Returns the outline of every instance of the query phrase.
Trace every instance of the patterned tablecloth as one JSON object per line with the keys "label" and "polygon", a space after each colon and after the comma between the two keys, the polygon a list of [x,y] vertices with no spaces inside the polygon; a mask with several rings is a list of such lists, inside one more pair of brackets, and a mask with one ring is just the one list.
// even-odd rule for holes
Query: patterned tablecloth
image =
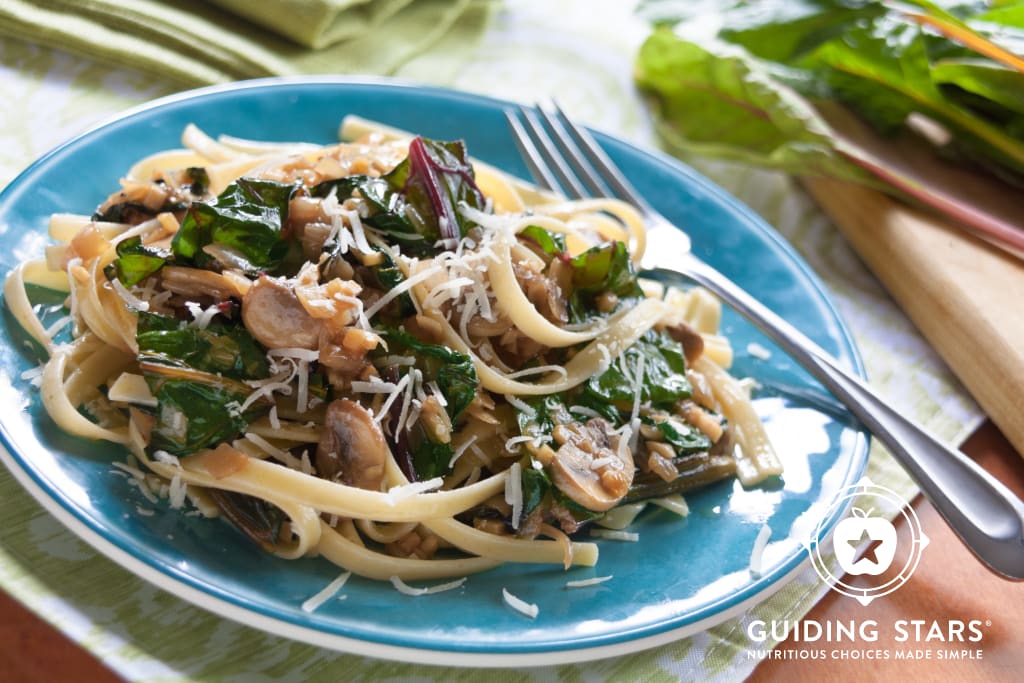
{"label": "patterned tablecloth", "polygon": [[[642,654],[584,664],[489,672],[388,663],[329,651],[271,636],[217,617],[146,584],[80,542],[25,494],[5,470],[0,477],[0,586],[92,652],[126,679],[142,681],[213,680],[219,681],[414,680],[568,681],[739,680],[757,664],[748,659],[744,625],[752,618],[794,619],[803,615],[827,590],[809,569],[765,603],[706,632]],[[647,31],[626,2],[511,0],[494,17],[473,58],[462,66],[449,86],[530,103],[556,94],[564,108],[577,119],[649,147],[656,144],[631,77],[632,56]],[[861,347],[872,381],[902,411],[916,417],[949,442],[958,442],[980,422],[980,411],[798,185],[777,174],[690,160],[694,165],[746,202],[788,238],[826,283]],[[108,68],[64,53],[5,39],[0,44],[0,186],[46,150],[114,112],[172,91],[174,87],[129,70]],[[881,449],[873,449],[869,469],[871,479],[909,498],[915,487]],[[404,66],[400,77],[434,83],[429,60]]]}

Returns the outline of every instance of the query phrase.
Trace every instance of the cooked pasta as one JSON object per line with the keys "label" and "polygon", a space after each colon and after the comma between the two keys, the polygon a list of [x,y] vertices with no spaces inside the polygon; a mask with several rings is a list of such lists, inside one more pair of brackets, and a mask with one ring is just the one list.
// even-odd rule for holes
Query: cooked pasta
{"label": "cooked pasta", "polygon": [[[598,546],[571,537],[591,522],[620,529],[638,513],[640,501],[670,497],[669,509],[683,508],[678,492],[734,476],[749,487],[782,471],[744,387],[727,373],[732,350],[718,333],[719,303],[704,291],[669,289],[638,278],[634,267],[645,247],[643,223],[634,208],[615,199],[564,201],[469,160],[462,143],[432,141],[351,119],[343,132],[350,142],[326,146],[211,138],[192,125],[183,132],[184,149],[157,153],[138,162],[92,216],[54,214],[46,254],[9,272],[4,291],[8,308],[46,354],[39,381],[43,403],[56,424],[72,435],[124,445],[142,468],[125,467],[168,496],[172,508],[192,504],[208,515],[221,515],[268,551],[289,559],[320,555],[354,573],[377,579],[423,579],[471,574],[507,562],[594,565]],[[34,313],[26,282],[67,293],[67,318],[48,328]]]}

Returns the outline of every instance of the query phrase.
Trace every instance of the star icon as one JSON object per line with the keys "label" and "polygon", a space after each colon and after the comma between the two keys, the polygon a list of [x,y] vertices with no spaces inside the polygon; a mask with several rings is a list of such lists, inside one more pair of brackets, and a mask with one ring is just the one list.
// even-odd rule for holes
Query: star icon
{"label": "star icon", "polygon": [[863,529],[861,533],[860,537],[856,539],[852,539],[848,541],[849,545],[855,549],[865,543],[872,543],[872,545],[866,550],[861,559],[869,559],[871,563],[878,564],[878,560],[875,554],[875,547],[873,543],[876,539],[871,537],[867,529]]}

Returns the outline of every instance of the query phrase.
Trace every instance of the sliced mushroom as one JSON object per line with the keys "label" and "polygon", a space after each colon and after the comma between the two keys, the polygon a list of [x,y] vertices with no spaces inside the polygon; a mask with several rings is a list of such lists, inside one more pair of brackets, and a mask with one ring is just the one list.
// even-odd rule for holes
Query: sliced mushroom
{"label": "sliced mushroom", "polygon": [[316,465],[318,474],[323,478],[370,490],[380,490],[384,475],[385,464],[388,452],[383,433],[370,412],[360,404],[348,399],[339,399],[331,402],[326,409],[324,430],[316,451]]}
{"label": "sliced mushroom", "polygon": [[242,299],[242,318],[246,328],[261,344],[270,349],[295,347],[313,350],[318,348],[322,322],[310,316],[296,296],[292,288],[278,279],[261,275]]}
{"label": "sliced mushroom", "polygon": [[618,504],[627,493],[632,483],[635,469],[632,454],[629,449],[619,447],[619,436],[611,434],[611,425],[603,419],[595,418],[582,425],[573,423],[560,425],[555,428],[553,436],[560,445],[550,465],[552,482],[565,494],[575,502],[589,510],[600,512],[608,510]]}
{"label": "sliced mushroom", "polygon": [[683,320],[670,326],[666,327],[666,331],[672,339],[680,343],[683,347],[684,355],[688,364],[692,364],[695,361],[702,355],[704,348],[704,340],[700,333],[694,328]]}
{"label": "sliced mushroom", "polygon": [[160,270],[161,282],[163,288],[180,295],[194,298],[209,296],[219,300],[243,296],[248,288],[246,279],[240,276],[195,268],[166,265]]}
{"label": "sliced mushroom", "polygon": [[[516,261],[513,265],[514,273],[519,284],[527,298],[536,308],[540,314],[556,325],[568,323],[567,296],[554,278],[545,275]],[[560,269],[556,266],[556,273]]]}

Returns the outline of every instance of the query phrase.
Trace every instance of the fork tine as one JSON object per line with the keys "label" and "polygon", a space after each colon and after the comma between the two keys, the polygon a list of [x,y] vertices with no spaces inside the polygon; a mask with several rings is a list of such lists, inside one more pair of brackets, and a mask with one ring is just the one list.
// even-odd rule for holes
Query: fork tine
{"label": "fork tine", "polygon": [[589,160],[602,174],[602,180],[608,184],[619,197],[627,200],[639,208],[646,210],[650,206],[647,202],[633,186],[588,132],[571,121],[557,103],[552,102],[559,119],[572,134],[579,147],[584,150]]}
{"label": "fork tine", "polygon": [[505,109],[504,114],[513,133],[513,139],[535,182],[544,189],[554,192],[560,192],[560,187],[551,170],[540,154],[529,135],[523,127],[519,119],[513,110]]}
{"label": "fork tine", "polygon": [[536,147],[550,172],[557,178],[558,183],[570,198],[583,198],[587,196],[586,190],[568,167],[563,156],[553,142],[542,124],[537,118],[533,110],[524,106],[519,106],[519,112],[532,138],[536,143]]}
{"label": "fork tine", "polygon": [[570,136],[561,122],[542,107],[538,106],[537,110],[553,134],[554,139],[565,154],[566,159],[572,167],[576,174],[588,188],[593,196],[603,197],[610,196],[609,188],[602,182],[600,177]]}

